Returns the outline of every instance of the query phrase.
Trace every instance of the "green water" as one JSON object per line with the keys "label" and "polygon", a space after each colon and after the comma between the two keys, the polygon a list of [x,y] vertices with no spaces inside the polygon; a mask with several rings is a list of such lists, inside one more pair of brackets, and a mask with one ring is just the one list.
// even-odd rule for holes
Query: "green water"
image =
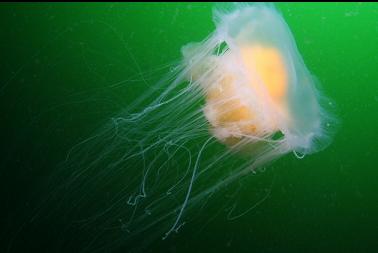
{"label": "green water", "polygon": [[[213,3],[183,4],[83,3],[79,4],[1,4],[0,11],[1,78],[0,82],[1,162],[1,249],[17,252],[64,252],[65,241],[71,241],[73,237],[59,220],[50,220],[48,226],[33,225],[31,215],[41,194],[41,185],[45,182],[73,145],[89,136],[113,114],[130,104],[133,99],[145,91],[147,85],[134,85],[130,78],[146,77],[148,84],[156,83],[169,68],[158,69],[180,59],[180,47],[189,42],[202,40],[215,29],[212,19]],[[322,152],[298,160],[292,154],[280,159],[261,176],[261,182],[269,186],[274,178],[269,197],[252,211],[233,221],[227,221],[227,211],[215,212],[216,207],[209,207],[208,212],[202,212],[197,222],[189,223],[172,239],[154,243],[148,252],[375,252],[378,246],[378,165],[377,151],[378,103],[378,3],[278,3],[277,7],[282,13],[293,33],[300,51],[308,67],[318,78],[326,95],[333,99],[337,106],[336,111],[341,123],[332,145]],[[255,203],[247,197],[257,187],[247,186],[237,199],[246,210]],[[88,242],[75,241],[74,251],[80,251]],[[120,252],[128,252],[126,247]]]}

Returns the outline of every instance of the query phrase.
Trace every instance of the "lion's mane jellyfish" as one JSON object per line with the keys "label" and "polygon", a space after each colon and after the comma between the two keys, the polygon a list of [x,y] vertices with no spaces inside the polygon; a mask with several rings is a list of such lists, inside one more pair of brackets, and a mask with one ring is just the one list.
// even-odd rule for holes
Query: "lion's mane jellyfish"
{"label": "lion's mane jellyfish", "polygon": [[179,229],[214,193],[258,168],[288,153],[293,153],[299,158],[322,149],[328,145],[335,120],[323,107],[331,103],[318,91],[315,79],[306,67],[287,24],[273,5],[259,4],[241,4],[231,10],[214,12],[216,28],[203,42],[186,44],[182,49],[183,60],[167,77],[146,91],[127,108],[116,116],[96,134],[73,148],[67,157],[66,170],[75,170],[60,189],[63,193],[59,201],[65,204],[65,216],[69,221],[82,219],[81,226],[89,230],[88,235],[96,235],[88,247],[105,248],[118,247],[125,244],[129,247],[140,247],[157,238],[166,238]]}

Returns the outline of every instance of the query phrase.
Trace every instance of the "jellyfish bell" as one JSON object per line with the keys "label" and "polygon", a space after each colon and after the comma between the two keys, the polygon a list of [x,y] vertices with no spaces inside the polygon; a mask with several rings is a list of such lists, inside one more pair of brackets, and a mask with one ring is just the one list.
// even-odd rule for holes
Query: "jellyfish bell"
{"label": "jellyfish bell", "polygon": [[[276,9],[271,5],[262,4],[246,5],[228,13],[216,12],[217,28],[211,37],[203,43],[190,44],[182,48],[185,63],[197,62],[193,65],[188,63],[187,70],[191,78],[201,87],[206,98],[204,113],[211,127],[211,132],[217,139],[233,148],[240,149],[240,146],[250,146],[258,143],[265,142],[271,146],[276,145],[274,151],[282,154],[292,151],[308,154],[324,148],[328,144],[329,134],[324,126],[333,119],[321,107],[314,77],[312,77],[299,53],[292,35],[288,26]],[[221,52],[212,53],[222,43],[227,47]],[[282,136],[279,141],[272,137],[281,132]]]}

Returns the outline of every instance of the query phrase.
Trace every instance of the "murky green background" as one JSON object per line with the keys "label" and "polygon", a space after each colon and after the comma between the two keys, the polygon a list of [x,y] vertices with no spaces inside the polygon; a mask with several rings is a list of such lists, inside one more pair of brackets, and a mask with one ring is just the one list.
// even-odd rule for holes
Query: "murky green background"
{"label": "murky green background", "polygon": [[[64,158],[69,148],[90,135],[113,114],[126,106],[137,96],[147,90],[147,85],[131,81],[144,76],[151,86],[170,68],[160,69],[180,59],[180,46],[192,41],[200,41],[213,31],[212,12],[214,4],[208,3],[159,4],[155,3],[136,4],[130,3],[85,3],[79,4],[0,4],[0,74],[1,198],[1,252],[60,252],[64,244],[72,235],[63,233],[59,221],[51,221],[51,231],[45,231],[43,227],[28,228],[31,213],[40,194],[38,189]],[[154,244],[150,252],[375,252],[378,246],[378,80],[378,3],[280,3],[276,5],[283,14],[293,33],[308,68],[320,79],[325,94],[337,103],[337,113],[341,123],[333,144],[325,150],[301,160],[289,155],[275,163],[265,174],[275,180],[269,198],[250,212],[235,221],[227,221],[227,212],[209,213],[198,219],[207,226],[197,227],[198,223],[188,224],[173,239]],[[248,192],[244,192],[241,200],[247,208],[254,203],[249,203]],[[76,243],[76,252],[88,242]],[[269,185],[270,179],[264,179]]]}

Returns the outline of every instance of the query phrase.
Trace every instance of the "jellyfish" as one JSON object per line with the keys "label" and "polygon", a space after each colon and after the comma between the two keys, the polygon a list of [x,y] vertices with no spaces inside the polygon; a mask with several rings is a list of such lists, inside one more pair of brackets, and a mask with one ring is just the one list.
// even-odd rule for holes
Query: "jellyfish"
{"label": "jellyfish", "polygon": [[286,22],[272,4],[239,4],[230,9],[214,11],[215,31],[202,41],[188,44],[182,47],[182,60],[166,77],[146,91],[124,110],[113,116],[110,121],[95,134],[72,148],[67,157],[63,170],[67,175],[55,198],[59,198],[59,209],[70,224],[74,220],[92,236],[87,251],[115,248],[125,246],[131,248],[145,246],[157,239],[165,239],[177,232],[190,220],[189,214],[197,212],[212,195],[241,178],[248,176],[259,168],[289,153],[294,153],[298,158],[322,150],[331,142],[336,119],[326,108],[331,101],[320,93],[316,79],[307,68],[298,50],[292,34]]}

